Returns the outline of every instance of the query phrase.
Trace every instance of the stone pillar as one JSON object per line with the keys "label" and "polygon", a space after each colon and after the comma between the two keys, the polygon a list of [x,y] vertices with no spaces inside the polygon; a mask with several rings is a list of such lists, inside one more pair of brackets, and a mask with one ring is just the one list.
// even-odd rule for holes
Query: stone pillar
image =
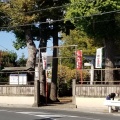
{"label": "stone pillar", "polygon": [[39,80],[35,80],[34,85],[34,102],[33,107],[39,107],[40,105],[40,81]]}
{"label": "stone pillar", "polygon": [[75,99],[75,91],[76,79],[73,79],[72,82],[72,100],[73,104],[76,104]]}

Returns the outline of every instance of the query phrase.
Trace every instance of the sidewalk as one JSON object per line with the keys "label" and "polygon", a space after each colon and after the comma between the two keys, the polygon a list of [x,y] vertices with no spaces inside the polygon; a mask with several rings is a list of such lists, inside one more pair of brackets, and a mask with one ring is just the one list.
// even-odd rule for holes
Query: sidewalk
{"label": "sidewalk", "polygon": [[[62,110],[73,111],[82,112],[97,113],[108,113],[108,109],[106,106],[106,109],[102,108],[96,108],[90,107],[86,105],[85,107],[76,108],[76,104],[75,106],[72,102],[72,98],[70,97],[66,97],[62,98],[59,98],[59,100],[60,102],[52,104],[48,104],[43,106],[37,107],[28,106],[22,105],[13,105],[5,104],[7,105],[1,104],[0,103],[0,107],[11,107],[24,108],[28,108],[43,109],[51,109]],[[118,113],[120,114],[120,110]]]}
{"label": "sidewalk", "polygon": [[[38,108],[43,109],[54,109],[58,110],[56,109],[61,110],[65,110],[72,111],[83,112],[96,113],[103,114],[101,113],[106,114],[106,113],[111,114],[108,112],[108,108],[106,105],[106,108],[101,107],[97,108],[98,107],[93,107],[87,106],[87,103],[85,107],[76,108],[76,104],[75,106],[72,102],[72,97],[62,97],[64,98],[59,98],[60,102],[55,104],[49,104],[45,106],[41,106]],[[119,112],[113,112],[113,114],[120,114],[120,110]]]}
{"label": "sidewalk", "polygon": [[60,102],[53,104],[48,104],[44,106],[40,106],[39,108],[44,109],[54,109],[65,110],[83,112],[94,112],[92,113],[96,112],[99,113],[97,112],[104,113],[108,113],[108,109],[106,106],[106,109],[100,108],[93,108],[92,106],[92,108],[86,105],[85,107],[76,108],[76,104],[75,106],[72,102],[72,97],[62,97],[64,98],[59,98],[59,100]]}
{"label": "sidewalk", "polygon": [[38,107],[41,108],[46,108],[49,109],[47,108],[54,109],[74,109],[72,108],[76,109],[76,104],[75,106],[72,102],[72,97],[62,97],[57,99],[59,99],[59,102],[53,103],[54,104],[49,104],[42,106]]}

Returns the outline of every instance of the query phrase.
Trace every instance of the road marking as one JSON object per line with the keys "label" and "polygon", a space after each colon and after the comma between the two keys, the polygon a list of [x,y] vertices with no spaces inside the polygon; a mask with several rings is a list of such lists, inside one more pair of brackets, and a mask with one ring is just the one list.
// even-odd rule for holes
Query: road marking
{"label": "road marking", "polygon": [[49,114],[51,113],[39,112],[17,112],[15,113],[27,114],[33,115],[36,114]]}
{"label": "road marking", "polygon": [[118,113],[112,115],[116,116],[120,116],[120,114]]}
{"label": "road marking", "polygon": [[45,112],[21,112],[6,110],[0,110],[1,111],[11,112],[21,114],[23,114],[35,116],[44,118],[48,118],[52,120],[59,120],[57,119],[65,117],[71,118],[75,119],[73,118],[81,118],[82,120],[82,118],[90,120],[102,120],[100,119],[91,118],[87,117],[84,117],[80,116],[82,117],[78,116],[73,116],[60,114],[56,115],[58,114],[53,114]]}
{"label": "road marking", "polygon": [[38,116],[36,117],[49,118],[54,120],[58,120],[56,118],[68,117],[73,118],[82,118],[90,120],[99,120],[101,119],[96,119],[87,117],[73,116],[60,114],[59,115],[55,114],[50,115],[52,114],[51,113],[39,112],[16,112],[18,113],[31,115]]}
{"label": "road marking", "polygon": [[5,110],[0,110],[1,111],[7,111]]}

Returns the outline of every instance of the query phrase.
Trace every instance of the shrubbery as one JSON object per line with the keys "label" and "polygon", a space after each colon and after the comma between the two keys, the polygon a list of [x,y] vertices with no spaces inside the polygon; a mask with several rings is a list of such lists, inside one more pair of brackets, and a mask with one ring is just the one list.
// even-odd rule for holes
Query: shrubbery
{"label": "shrubbery", "polygon": [[[58,95],[61,96],[71,96],[72,94],[72,79],[76,79],[77,77],[77,81],[80,81],[81,77],[80,74],[80,70],[72,69],[68,68],[70,67],[59,65],[58,68]],[[84,82],[89,76],[89,71],[82,71],[82,78]]]}

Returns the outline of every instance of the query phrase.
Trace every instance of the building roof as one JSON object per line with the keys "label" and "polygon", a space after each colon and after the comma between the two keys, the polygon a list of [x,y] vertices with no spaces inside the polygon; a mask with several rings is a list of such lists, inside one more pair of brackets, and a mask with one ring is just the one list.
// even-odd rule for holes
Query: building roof
{"label": "building roof", "polygon": [[2,71],[28,71],[33,69],[34,68],[26,67],[4,67],[6,68],[2,69]]}

